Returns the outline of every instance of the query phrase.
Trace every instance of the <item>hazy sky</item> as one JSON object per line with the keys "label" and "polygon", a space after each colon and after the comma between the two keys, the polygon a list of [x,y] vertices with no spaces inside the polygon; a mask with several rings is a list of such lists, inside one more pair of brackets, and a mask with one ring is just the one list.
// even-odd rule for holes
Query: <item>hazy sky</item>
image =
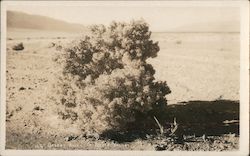
{"label": "hazy sky", "polygon": [[[218,31],[225,29],[231,31],[239,31],[239,25],[240,15],[239,8],[235,7],[168,7],[160,6],[156,7],[144,6],[104,6],[41,6],[16,5],[6,7],[8,10],[12,10],[19,11],[27,13],[47,16],[58,19],[73,23],[78,23],[86,25],[97,23],[105,24],[109,24],[112,20],[127,21],[134,19],[144,18],[150,25],[151,30],[156,31],[164,31],[184,29],[199,29],[205,29],[203,31],[209,31],[209,29],[214,29]],[[198,28],[195,26],[198,25]]]}

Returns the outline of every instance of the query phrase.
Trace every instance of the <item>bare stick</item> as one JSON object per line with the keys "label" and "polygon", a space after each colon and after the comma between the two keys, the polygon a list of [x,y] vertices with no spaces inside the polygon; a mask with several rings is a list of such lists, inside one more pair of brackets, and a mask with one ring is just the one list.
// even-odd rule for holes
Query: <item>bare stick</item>
{"label": "bare stick", "polygon": [[176,131],[178,127],[178,125],[176,121],[176,118],[174,118],[173,127],[171,128],[171,132],[170,136],[174,134]]}
{"label": "bare stick", "polygon": [[163,126],[161,125],[155,116],[154,117],[154,118],[160,130],[160,133],[163,134],[164,132]]}

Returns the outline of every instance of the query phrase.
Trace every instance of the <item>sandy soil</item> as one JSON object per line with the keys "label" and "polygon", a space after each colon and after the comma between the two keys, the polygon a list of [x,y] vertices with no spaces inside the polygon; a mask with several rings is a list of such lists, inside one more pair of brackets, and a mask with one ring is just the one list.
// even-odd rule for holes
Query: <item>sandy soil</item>
{"label": "sandy soil", "polygon": [[[159,80],[166,80],[172,92],[168,97],[170,112],[167,119],[171,120],[176,116],[177,122],[182,123],[185,130],[183,134],[191,138],[185,140],[183,144],[175,143],[167,138],[161,138],[149,135],[141,137],[137,136],[133,139],[128,141],[120,142],[113,139],[109,140],[93,138],[87,138],[81,135],[75,136],[76,130],[72,127],[64,127],[65,124],[58,120],[53,108],[53,105],[48,98],[50,94],[50,87],[53,80],[53,73],[55,69],[52,66],[52,55],[57,52],[56,47],[49,46],[51,42],[63,44],[70,42],[72,37],[54,35],[53,36],[42,33],[26,32],[22,30],[8,32],[7,44],[6,73],[7,84],[6,89],[7,93],[6,134],[6,148],[11,149],[107,149],[124,150],[128,149],[145,150],[233,150],[238,149],[239,139],[239,127],[238,123],[239,117],[239,49],[239,34],[233,33],[162,33],[154,33],[152,37],[159,42],[161,50],[156,58],[149,60],[156,69],[156,78]],[[20,51],[15,51],[11,49],[12,45],[22,42],[24,45],[24,50]],[[183,120],[183,114],[188,116],[187,120]],[[200,137],[204,134],[207,136],[205,139]],[[208,129],[215,129],[211,131],[205,131]],[[196,121],[197,118],[201,119]]]}

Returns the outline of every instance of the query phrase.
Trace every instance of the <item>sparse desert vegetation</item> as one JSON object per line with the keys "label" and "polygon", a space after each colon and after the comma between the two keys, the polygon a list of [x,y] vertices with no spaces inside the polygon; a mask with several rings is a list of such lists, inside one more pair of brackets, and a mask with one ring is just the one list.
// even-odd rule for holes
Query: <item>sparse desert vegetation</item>
{"label": "sparse desert vegetation", "polygon": [[[152,33],[151,38],[145,34],[149,31],[144,24],[138,25],[143,28],[136,31],[144,30],[144,41],[151,44],[138,43],[143,49],[147,45],[151,45],[147,53],[137,56],[132,53],[119,59],[122,41],[117,38],[116,47],[120,49],[112,49],[108,46],[96,46],[99,44],[93,42],[98,38],[104,45],[108,45],[103,27],[96,27],[94,32],[101,36],[94,37],[95,40],[84,38],[84,33],[76,37],[61,35],[50,33],[29,31],[15,31],[18,29],[11,29],[7,37],[12,39],[7,41],[7,68],[6,73],[7,77],[6,149],[76,149],[89,150],[93,149],[126,150],[201,150],[206,151],[237,150],[239,145],[239,41],[239,33]],[[148,112],[143,118],[149,122],[144,123],[139,120],[126,130],[122,131],[124,123],[136,117],[125,111],[117,114],[127,121],[120,122],[113,116],[114,110],[108,108],[111,114],[105,114],[107,108],[102,108],[102,103],[120,105],[128,104],[128,109],[136,107],[136,111]],[[166,92],[159,94],[160,99],[169,102],[165,109],[147,109],[152,107],[152,103],[147,100],[141,100],[145,97],[151,97],[154,102],[161,87],[165,88]],[[90,98],[101,103],[92,113],[98,115],[87,118],[92,121],[85,121],[84,111],[92,112],[87,108],[81,108],[80,102],[89,102]],[[95,50],[104,52],[97,54],[92,53],[90,70],[85,75],[79,75],[84,66],[89,64],[84,62],[77,63],[77,59],[89,56],[82,50]],[[118,99],[131,90],[136,89],[143,95],[131,96],[123,101]],[[21,42],[25,45],[22,52],[15,51],[11,47]],[[114,28],[117,37],[124,28],[118,31],[122,24],[117,24]],[[54,55],[65,56],[57,61],[63,61],[55,66]],[[83,133],[84,124],[89,123],[88,131],[95,130],[90,133]],[[106,56],[106,51],[110,51],[114,55],[119,55],[112,58]],[[113,95],[109,102],[105,97],[107,91]],[[58,77],[62,77],[62,90],[58,84]],[[143,90],[149,84],[150,95]],[[126,78],[122,81],[123,87],[117,82],[122,79],[121,74]],[[126,68],[119,68],[127,62],[130,67]],[[66,114],[68,109],[78,115]],[[102,75],[104,71],[92,70],[96,69],[105,69],[106,74]],[[134,106],[137,97],[141,97],[138,103]],[[132,61],[131,57],[135,57],[138,64]],[[161,81],[167,81],[167,86],[163,83],[156,84]],[[79,41],[72,45],[73,38]],[[65,68],[61,68],[61,65],[70,65]],[[72,75],[69,79],[65,78],[68,74]],[[135,81],[142,84],[134,86]],[[69,55],[72,50],[75,57]],[[130,45],[136,46],[134,40]],[[145,66],[149,69],[139,70]],[[132,39],[124,35],[124,39]],[[64,75],[59,74],[63,72],[69,72]],[[67,96],[63,96],[62,92],[66,92]],[[107,90],[108,85],[113,89]],[[152,41],[159,41],[158,45]],[[135,48],[128,47],[128,51]],[[149,72],[147,76],[142,72]],[[120,91],[119,96],[114,94]],[[80,71],[72,71],[76,68]],[[61,111],[61,116],[57,114]],[[105,131],[110,129],[115,131]],[[73,85],[73,89],[69,89]]]}

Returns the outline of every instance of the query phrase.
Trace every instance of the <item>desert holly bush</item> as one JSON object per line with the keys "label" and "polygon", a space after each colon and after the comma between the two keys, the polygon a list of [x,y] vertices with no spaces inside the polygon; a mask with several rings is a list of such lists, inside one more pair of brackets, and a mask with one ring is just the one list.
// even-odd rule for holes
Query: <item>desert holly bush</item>
{"label": "desert holly bush", "polygon": [[95,25],[91,27],[91,35],[75,41],[63,50],[56,59],[57,64],[59,67],[58,74],[57,95],[58,93],[57,103],[59,108],[58,112],[63,119],[68,120],[72,120],[73,123],[77,124],[80,129],[86,132],[102,133],[108,130],[125,130],[128,124],[136,121],[139,114],[146,114],[156,108],[167,105],[165,96],[171,92],[166,82],[159,82],[155,81],[154,76],[155,71],[152,66],[145,61],[149,58],[156,57],[159,50],[158,43],[150,39],[151,33],[148,25],[142,20],[126,23],[113,22],[107,28],[103,25]]}

